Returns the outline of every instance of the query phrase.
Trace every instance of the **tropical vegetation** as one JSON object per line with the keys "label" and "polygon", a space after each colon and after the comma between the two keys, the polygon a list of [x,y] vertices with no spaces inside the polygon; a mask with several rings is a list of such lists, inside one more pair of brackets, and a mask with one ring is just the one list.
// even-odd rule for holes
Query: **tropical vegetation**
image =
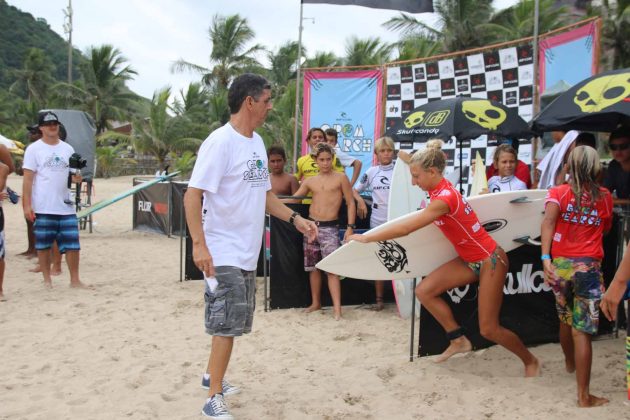
{"label": "tropical vegetation", "polygon": [[[0,25],[13,29],[0,32],[0,133],[23,140],[26,126],[34,121],[39,110],[45,108],[69,108],[83,110],[94,120],[98,139],[97,148],[98,176],[114,175],[117,162],[149,156],[161,170],[167,165],[185,172],[191,171],[198,146],[210,131],[228,121],[227,89],[234,78],[247,71],[263,73],[272,82],[274,93],[274,108],[259,131],[267,145],[274,143],[284,145],[291,162],[295,116],[297,61],[304,67],[330,69],[337,66],[371,66],[397,60],[409,60],[485,46],[533,35],[534,0],[522,0],[507,9],[495,10],[491,0],[435,0],[434,25],[429,25],[411,15],[402,13],[382,24],[398,35],[398,42],[388,43],[377,37],[346,39],[344,56],[338,56],[329,51],[308,51],[303,48],[299,58],[297,40],[289,40],[275,48],[269,48],[256,42],[256,35],[247,19],[239,15],[214,15],[209,22],[208,40],[212,48],[207,63],[193,63],[179,58],[170,68],[173,73],[188,72],[198,75],[198,81],[175,93],[168,87],[156,90],[151,100],[138,96],[127,87],[127,82],[141,76],[115,45],[99,45],[73,52],[72,82],[67,81],[67,42],[52,31],[44,19],[37,19],[0,0]],[[589,13],[604,18],[602,60],[605,68],[630,67],[630,0],[602,0],[601,5],[590,9]],[[540,0],[539,32],[544,33],[580,19],[553,0]],[[123,132],[115,128],[122,123],[131,123],[131,132]]]}

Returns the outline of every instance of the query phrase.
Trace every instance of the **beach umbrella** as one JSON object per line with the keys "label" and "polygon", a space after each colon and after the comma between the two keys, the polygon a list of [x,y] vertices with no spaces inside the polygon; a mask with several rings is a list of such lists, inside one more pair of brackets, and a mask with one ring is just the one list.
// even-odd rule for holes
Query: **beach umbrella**
{"label": "beach umbrella", "polygon": [[548,131],[560,130],[564,131],[575,130],[598,131],[609,132],[615,129],[619,124],[630,124],[630,68],[602,73],[579,82],[561,94],[535,117],[532,121],[532,130],[538,133]]}
{"label": "beach umbrella", "polygon": [[473,139],[486,134],[491,134],[511,138],[525,138],[530,136],[530,130],[527,124],[518,114],[517,109],[509,108],[498,102],[486,99],[462,97],[438,100],[430,102],[416,108],[409,114],[387,130],[387,134],[398,141],[407,141],[422,142],[434,137],[447,138],[454,136],[459,140]]}

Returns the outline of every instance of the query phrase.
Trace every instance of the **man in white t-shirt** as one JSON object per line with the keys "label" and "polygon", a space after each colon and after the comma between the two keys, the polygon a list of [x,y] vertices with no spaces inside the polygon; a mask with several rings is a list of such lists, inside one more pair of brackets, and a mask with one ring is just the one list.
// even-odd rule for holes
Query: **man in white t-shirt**
{"label": "man in white t-shirt", "polygon": [[265,212],[290,223],[312,240],[317,234],[317,226],[282,204],[271,190],[266,150],[261,137],[253,130],[262,125],[271,107],[271,88],[268,81],[259,75],[244,74],[234,80],[228,91],[228,102],[231,114],[229,122],[209,135],[200,148],[184,200],[187,222],[193,245],[193,262],[203,272],[206,281],[205,298],[206,303],[205,318],[206,332],[213,336],[207,370],[201,385],[210,389],[202,412],[205,416],[218,419],[232,419],[224,400],[224,394],[238,393],[239,389],[225,381],[224,377],[231,355],[234,337],[251,332],[255,300],[255,272],[263,236]]}
{"label": "man in white t-shirt", "polygon": [[[75,204],[68,196],[68,181],[70,174],[69,161],[74,152],[73,147],[59,139],[60,122],[57,115],[48,110],[39,114],[38,126],[42,133],[42,138],[29,145],[25,151],[23,163],[23,210],[26,219],[34,222],[35,246],[45,286],[52,287],[50,267],[50,250],[55,240],[61,254],[66,254],[66,260],[70,274],[70,287],[84,287],[79,278],[79,256],[80,248],[78,226],[76,215]],[[72,182],[81,182],[80,175],[72,175]]]}

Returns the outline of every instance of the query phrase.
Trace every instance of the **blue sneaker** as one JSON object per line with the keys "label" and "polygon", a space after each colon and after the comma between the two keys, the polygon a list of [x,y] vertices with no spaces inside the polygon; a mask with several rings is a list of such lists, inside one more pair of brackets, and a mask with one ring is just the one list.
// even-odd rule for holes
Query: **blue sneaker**
{"label": "blue sneaker", "polygon": [[[223,379],[222,384],[223,394],[226,395],[232,395],[240,393],[240,388],[229,383],[227,380]],[[207,389],[211,388],[210,387],[210,378],[206,379],[202,375],[202,380],[201,387]]]}
{"label": "blue sneaker", "polygon": [[209,418],[219,420],[233,420],[233,416],[229,412],[226,404],[224,398],[223,394],[218,393],[213,396],[207,399],[205,404],[202,410],[202,415]]}

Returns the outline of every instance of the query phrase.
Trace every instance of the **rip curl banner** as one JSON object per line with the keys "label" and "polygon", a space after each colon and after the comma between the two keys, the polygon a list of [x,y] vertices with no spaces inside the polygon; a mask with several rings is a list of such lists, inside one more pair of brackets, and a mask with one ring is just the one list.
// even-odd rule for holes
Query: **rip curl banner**
{"label": "rip curl banner", "polygon": [[[370,70],[366,71],[338,72],[323,72],[305,71],[304,77],[303,115],[302,136],[302,155],[309,153],[306,138],[310,127],[335,128],[338,133],[338,143],[341,151],[361,161],[363,166],[361,175],[372,165],[374,157],[374,142],[381,132],[382,98],[382,70]],[[352,168],[345,170],[351,176]]]}
{"label": "rip curl banner", "polygon": [[302,3],[323,4],[348,5],[353,5],[381,9],[386,9],[404,11],[410,13],[418,13],[433,12],[433,0],[302,0]]}
{"label": "rip curl banner", "polygon": [[598,68],[599,46],[599,31],[595,21],[572,30],[553,36],[544,39],[539,42],[539,93],[544,93],[546,89],[552,87],[561,81],[573,85],[596,74]]}

